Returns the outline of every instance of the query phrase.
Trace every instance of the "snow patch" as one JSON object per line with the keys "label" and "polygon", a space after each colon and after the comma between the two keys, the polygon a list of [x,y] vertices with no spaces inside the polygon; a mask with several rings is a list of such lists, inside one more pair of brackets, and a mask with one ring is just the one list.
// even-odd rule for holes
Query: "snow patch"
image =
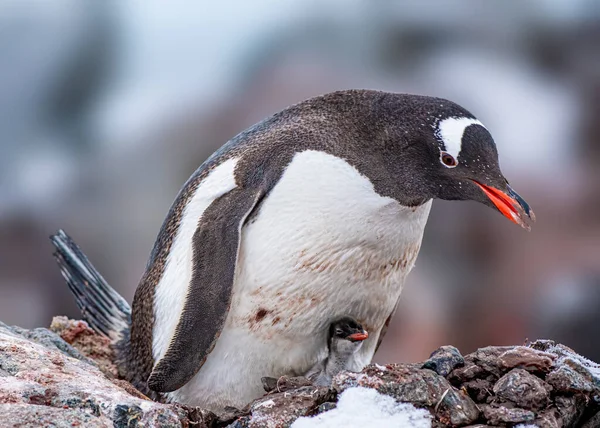
{"label": "snow patch", "polygon": [[399,403],[391,397],[379,393],[373,389],[360,387],[346,389],[341,395],[336,408],[313,417],[301,417],[293,423],[292,428],[335,428],[339,427],[352,428],[378,427],[383,428],[431,428],[431,415],[427,410],[419,409],[408,403]]}

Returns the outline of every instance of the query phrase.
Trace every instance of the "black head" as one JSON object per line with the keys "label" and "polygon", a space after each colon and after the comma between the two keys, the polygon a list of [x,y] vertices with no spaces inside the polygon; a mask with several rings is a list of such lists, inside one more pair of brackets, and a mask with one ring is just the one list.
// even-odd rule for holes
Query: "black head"
{"label": "black head", "polygon": [[435,192],[437,198],[450,200],[475,200],[498,210],[510,220],[519,225],[529,230],[529,223],[535,220],[534,213],[526,202],[512,189],[500,170],[496,145],[490,133],[480,121],[468,116],[448,117],[437,122],[434,132],[434,136],[440,153],[433,153],[439,160],[440,165],[434,175],[434,181],[438,188]]}
{"label": "black head", "polygon": [[475,200],[498,210],[513,222],[529,230],[529,223],[535,220],[534,215],[528,204],[511,188],[500,170],[496,145],[489,131],[469,112],[457,104],[443,99],[411,95],[380,93],[370,105],[371,117],[377,117],[377,126],[369,126],[374,144],[365,150],[380,153],[376,160],[378,172],[372,169],[366,174],[373,180],[377,191],[393,198],[406,205],[417,205],[433,198],[452,200]]}
{"label": "black head", "polygon": [[361,324],[351,317],[344,317],[330,324],[329,335],[330,342],[334,339],[338,339],[347,340],[351,342],[359,342],[368,338],[368,334]]}

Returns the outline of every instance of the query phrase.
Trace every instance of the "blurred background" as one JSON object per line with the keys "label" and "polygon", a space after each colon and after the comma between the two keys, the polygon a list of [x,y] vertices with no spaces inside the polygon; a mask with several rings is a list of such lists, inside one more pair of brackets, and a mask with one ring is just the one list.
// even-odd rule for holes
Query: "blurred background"
{"label": "blurred background", "polygon": [[373,2],[345,0],[170,2],[57,0],[50,2],[6,0],[0,6],[0,320],[25,327],[46,326],[54,314],[80,315],[54,263],[48,236],[60,226],[74,238],[108,281],[130,301],[162,222],[181,185],[216,148],[253,123],[291,104],[322,93],[349,88],[366,88],[440,96],[458,102],[474,113],[496,137],[502,169],[513,186],[533,207],[539,219],[529,234],[486,207],[471,203],[435,201],[416,268],[410,275],[396,316],[376,360],[382,362],[423,360],[439,345],[453,344],[466,353],[485,345],[521,344],[528,338],[550,338],[561,342],[600,362],[600,23],[600,2],[592,0],[517,1],[495,0]]}

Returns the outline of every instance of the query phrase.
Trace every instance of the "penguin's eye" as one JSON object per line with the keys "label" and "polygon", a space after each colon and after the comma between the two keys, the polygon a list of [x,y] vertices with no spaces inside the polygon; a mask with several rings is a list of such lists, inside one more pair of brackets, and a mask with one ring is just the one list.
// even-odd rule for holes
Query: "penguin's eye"
{"label": "penguin's eye", "polygon": [[449,168],[453,168],[457,166],[458,164],[457,160],[451,155],[449,153],[445,152],[441,152],[440,160],[445,166]]}

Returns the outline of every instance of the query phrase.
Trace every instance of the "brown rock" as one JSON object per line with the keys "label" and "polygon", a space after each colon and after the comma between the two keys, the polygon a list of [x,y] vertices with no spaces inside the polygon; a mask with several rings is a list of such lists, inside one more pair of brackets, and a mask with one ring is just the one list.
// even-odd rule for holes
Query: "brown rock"
{"label": "brown rock", "polygon": [[560,415],[556,409],[549,409],[542,412],[538,413],[537,417],[534,423],[538,426],[546,428],[560,428],[567,425],[563,425],[562,419]]}
{"label": "brown rock", "polygon": [[496,428],[495,426],[482,424],[478,424],[476,425],[470,425],[463,428]]}
{"label": "brown rock", "polygon": [[485,403],[489,397],[493,396],[493,384],[487,380],[481,379],[476,379],[464,383],[462,386],[467,392],[472,399],[476,402],[481,403]]}
{"label": "brown rock", "polygon": [[451,426],[462,426],[473,422],[479,418],[479,410],[475,404],[465,392],[452,389],[448,391],[438,404],[434,409],[434,416],[441,422]]}
{"label": "brown rock", "polygon": [[71,320],[64,316],[58,316],[53,318],[50,328],[51,331],[59,335],[63,340],[79,350],[82,354],[96,362],[101,370],[109,376],[118,377],[118,371],[115,362],[115,355],[109,338],[95,333],[84,320]]}
{"label": "brown rock", "polygon": [[594,389],[592,382],[569,366],[567,365],[563,365],[550,372],[546,377],[546,382],[552,386],[556,391],[570,393],[579,392],[588,393],[593,391]]}
{"label": "brown rock", "polygon": [[534,421],[536,416],[534,412],[528,410],[516,408],[509,408],[501,406],[496,406],[484,404],[479,405],[485,419],[492,425],[504,424],[511,423],[509,424],[525,423]]}
{"label": "brown rock", "polygon": [[517,346],[499,355],[499,360],[501,367],[507,370],[515,368],[520,368],[532,372],[548,373],[551,369],[556,358],[553,354],[543,352],[523,346]]}
{"label": "brown rock", "polygon": [[466,426],[463,428],[496,428],[496,426],[481,424],[475,424],[477,425],[472,425]]}
{"label": "brown rock", "polygon": [[177,404],[173,404],[173,406],[178,406],[185,412],[188,414],[189,422],[182,422],[182,428],[214,428],[228,425],[236,420],[238,417],[245,416],[247,412],[245,413],[236,409],[231,411],[225,411],[217,416],[217,415],[210,411],[196,407],[191,407]]}
{"label": "brown rock", "polygon": [[557,367],[568,366],[581,375],[592,384],[596,394],[600,394],[600,365],[585,358],[578,354],[570,348],[549,340],[537,340],[527,346],[556,355],[556,360],[555,364]]}
{"label": "brown rock", "polygon": [[555,406],[562,421],[562,425],[567,427],[578,426],[584,413],[584,412],[590,401],[588,397],[582,394],[578,394],[573,396],[559,396],[555,397]]}
{"label": "brown rock", "polygon": [[287,427],[300,416],[309,416],[317,413],[318,409],[321,404],[334,398],[328,387],[305,386],[290,391],[272,394],[266,396],[253,402],[248,409],[250,415],[239,418],[231,427],[238,427],[259,428],[268,427]]}
{"label": "brown rock", "polygon": [[600,412],[598,412],[587,421],[583,424],[581,428],[596,428],[600,427]]}
{"label": "brown rock", "polygon": [[509,401],[522,408],[534,410],[541,409],[548,405],[550,397],[551,386],[542,380],[522,369],[513,369],[497,381],[493,388],[494,392],[499,399]]}
{"label": "brown rock", "polygon": [[504,374],[505,370],[500,360],[500,356],[506,352],[514,348],[506,346],[503,347],[492,346],[488,347],[482,348],[464,357],[466,366],[470,361],[485,371],[493,375],[497,378],[499,378]]}
{"label": "brown rock", "polygon": [[526,346],[530,348],[542,351],[551,353],[555,355],[572,354],[577,354],[574,350],[562,344],[557,344],[554,340],[539,339],[532,342],[527,343]]}
{"label": "brown rock", "polygon": [[453,385],[457,386],[465,382],[480,378],[487,377],[489,373],[471,361],[467,361],[463,367],[457,368],[455,369],[449,374],[448,379]]}

